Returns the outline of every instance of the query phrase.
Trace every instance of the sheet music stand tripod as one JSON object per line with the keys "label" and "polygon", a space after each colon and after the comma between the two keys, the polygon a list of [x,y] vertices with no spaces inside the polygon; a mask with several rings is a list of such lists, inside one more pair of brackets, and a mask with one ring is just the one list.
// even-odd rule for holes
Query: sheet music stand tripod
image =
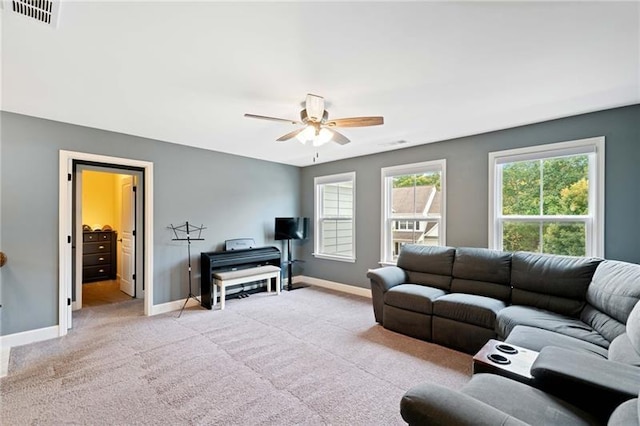
{"label": "sheet music stand tripod", "polygon": [[[184,225],[174,226],[172,223],[169,228],[173,231],[175,237],[171,241],[187,241],[188,255],[188,272],[189,292],[188,296],[179,313],[178,318],[180,317],[187,304],[189,299],[193,299],[200,303],[202,302],[192,293],[192,277],[191,256],[190,251],[191,241],[201,241],[205,239],[201,237],[202,230],[206,229],[202,224],[200,227],[192,226],[187,220]],[[198,232],[198,235],[195,239],[190,236],[191,232]],[[180,237],[178,232],[186,234],[186,237]]]}

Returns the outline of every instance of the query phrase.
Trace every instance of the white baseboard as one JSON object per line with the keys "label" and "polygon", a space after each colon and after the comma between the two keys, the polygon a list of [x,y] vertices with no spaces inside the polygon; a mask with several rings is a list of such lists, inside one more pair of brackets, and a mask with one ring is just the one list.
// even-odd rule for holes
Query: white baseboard
{"label": "white baseboard", "polygon": [[11,347],[20,346],[59,337],[59,325],[21,332],[8,335],[0,336],[0,377],[7,376],[10,351]]}
{"label": "white baseboard", "polygon": [[311,285],[347,293],[365,297],[372,298],[370,289],[348,285],[336,282],[306,276],[302,275],[297,276],[293,277],[293,283],[306,283]]}
{"label": "white baseboard", "polygon": [[11,347],[0,347],[0,377],[4,377],[7,376],[8,372],[8,367],[10,352]]}
{"label": "white baseboard", "polygon": [[8,335],[0,336],[0,347],[13,347],[55,338],[60,336],[59,329],[59,325],[37,329],[16,333]]}
{"label": "white baseboard", "polygon": [[[166,313],[182,309],[186,299],[180,299],[182,300],[177,300],[161,304],[156,305],[152,305],[151,309],[150,316]],[[199,303],[193,299],[189,299],[185,307],[199,306]]]}

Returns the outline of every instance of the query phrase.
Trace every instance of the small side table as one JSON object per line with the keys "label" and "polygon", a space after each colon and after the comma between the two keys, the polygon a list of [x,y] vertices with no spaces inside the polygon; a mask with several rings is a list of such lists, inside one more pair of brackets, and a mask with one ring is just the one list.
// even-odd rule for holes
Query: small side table
{"label": "small side table", "polygon": [[523,383],[530,384],[533,379],[530,372],[531,368],[539,353],[535,351],[499,341],[491,339],[473,356],[473,373],[491,373],[501,375],[519,381]]}

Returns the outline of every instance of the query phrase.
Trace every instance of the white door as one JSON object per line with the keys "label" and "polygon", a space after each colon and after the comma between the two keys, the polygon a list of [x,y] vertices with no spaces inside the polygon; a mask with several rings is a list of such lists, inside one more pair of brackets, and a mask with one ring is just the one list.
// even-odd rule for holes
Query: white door
{"label": "white door", "polygon": [[135,268],[135,201],[134,180],[133,176],[126,176],[122,181],[121,228],[120,232],[122,272],[120,278],[120,290],[131,296],[135,296],[135,282],[134,278]]}

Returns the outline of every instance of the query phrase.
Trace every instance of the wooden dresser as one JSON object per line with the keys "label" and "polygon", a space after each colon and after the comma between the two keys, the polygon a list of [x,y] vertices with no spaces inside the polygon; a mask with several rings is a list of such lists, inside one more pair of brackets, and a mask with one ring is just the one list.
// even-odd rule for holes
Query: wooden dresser
{"label": "wooden dresser", "polygon": [[115,279],[117,270],[116,265],[117,231],[94,231],[92,232],[83,232],[83,262],[82,283],[95,281]]}

